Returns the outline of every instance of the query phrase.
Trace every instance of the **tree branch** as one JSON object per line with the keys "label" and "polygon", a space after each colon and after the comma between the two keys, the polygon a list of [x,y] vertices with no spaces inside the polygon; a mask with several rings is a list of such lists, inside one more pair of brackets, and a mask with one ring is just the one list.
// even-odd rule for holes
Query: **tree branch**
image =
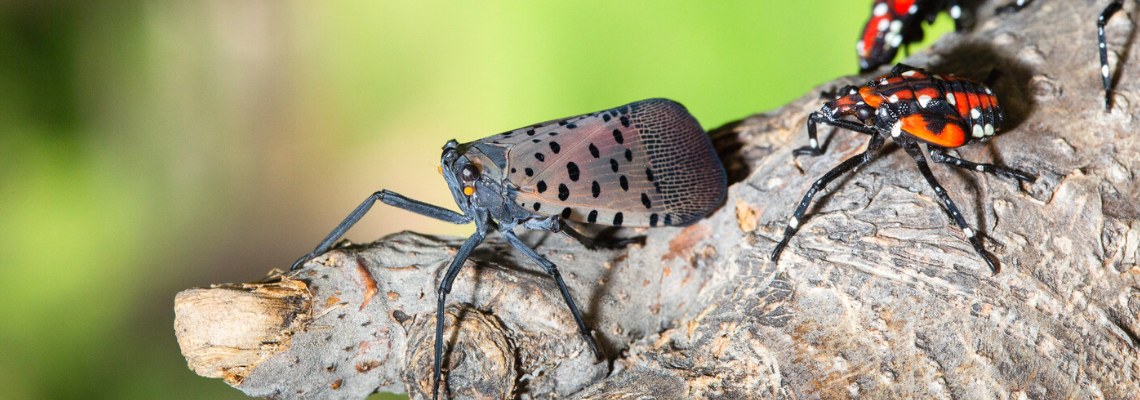
{"label": "tree branch", "polygon": [[[767,259],[802,193],[825,171],[864,148],[866,136],[823,129],[824,156],[792,158],[791,150],[806,143],[804,123],[821,102],[815,92],[774,111],[755,115],[712,131],[733,183],[724,206],[692,227],[631,230],[646,237],[646,244],[622,250],[590,251],[562,236],[533,232],[524,238],[558,266],[610,362],[595,364],[552,280],[495,234],[478,248],[459,277],[449,300],[447,327],[449,390],[453,398],[720,398],[793,397],[952,398],[1135,398],[1140,397],[1140,207],[1140,134],[1136,127],[1139,80],[1132,1],[1106,28],[1117,81],[1112,114],[1103,113],[1094,21],[1104,1],[1040,1],[1020,13],[994,19],[992,2],[979,7],[979,21],[969,33],[951,34],[906,62],[932,71],[982,79],[995,67],[1003,75],[993,87],[1007,113],[1006,131],[989,143],[957,149],[964,159],[1009,165],[1041,176],[1033,185],[934,165],[934,172],[1003,269],[994,277],[951,221],[908,156],[891,144],[873,161],[826,188],[777,264]],[[277,282],[187,290],[176,298],[176,333],[192,369],[205,376],[220,377],[249,395],[262,397],[360,399],[376,391],[411,392],[414,399],[430,396],[435,289],[439,275],[462,241],[404,232],[367,244],[337,248]],[[867,76],[845,78],[819,86],[820,91],[868,81]]]}

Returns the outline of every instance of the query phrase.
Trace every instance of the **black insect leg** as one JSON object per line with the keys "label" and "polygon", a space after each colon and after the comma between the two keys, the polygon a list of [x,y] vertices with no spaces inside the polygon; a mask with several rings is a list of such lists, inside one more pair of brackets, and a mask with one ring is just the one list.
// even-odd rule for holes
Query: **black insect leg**
{"label": "black insect leg", "polygon": [[995,13],[999,15],[1007,13],[1018,12],[1029,5],[1032,0],[1017,0],[1014,2],[997,8]]}
{"label": "black insect leg", "polygon": [[943,149],[930,148],[929,151],[932,161],[936,163],[944,163],[948,165],[966,170],[995,174],[1031,183],[1037,179],[1034,175],[1011,168],[985,163],[976,163],[955,157],[948,154]]}
{"label": "black insect leg", "polygon": [[598,361],[603,360],[603,357],[584,322],[576,305],[571,297],[565,284],[555,264],[545,258],[532,249],[520,239],[510,230],[503,229],[499,231],[515,249],[521,252],[538,264],[550,275],[555,279],[560,291],[574,318],[580,333],[585,339]]}
{"label": "black insect leg", "polygon": [[780,254],[796,231],[802,220],[809,204],[815,194],[833,180],[844,173],[848,172],[869,161],[873,155],[884,143],[883,137],[877,134],[873,134],[865,152],[847,159],[829,171],[822,177],[815,182],[803,197],[787,226],[782,239],[773,250],[771,257],[772,261],[777,261]]}
{"label": "black insect leg", "polygon": [[1118,11],[1123,7],[1123,0],[1115,0],[1106,7],[1100,15],[1097,22],[1098,34],[1098,41],[1101,69],[1101,73],[1105,95],[1105,112],[1111,112],[1111,80],[1109,70],[1105,33],[1104,28],[1108,20]]}
{"label": "black insect leg", "polygon": [[920,147],[916,143],[903,146],[905,150],[915,161],[919,170],[947,209],[956,223],[962,230],[967,239],[990,268],[995,276],[1000,270],[1000,269],[987,254],[976,234],[968,225],[953,201],[949,197],[945,190],[937,181],[928,165]]}
{"label": "black insect leg", "polygon": [[793,156],[805,155],[816,156],[822,155],[824,151],[820,146],[817,136],[817,123],[822,123],[849,130],[869,135],[875,136],[877,131],[873,128],[856,122],[839,119],[833,119],[820,112],[813,112],[809,117],[807,125],[809,140],[809,146],[802,147],[793,150]]}
{"label": "black insect leg", "polygon": [[441,369],[443,349],[443,343],[444,313],[446,298],[450,291],[454,280],[470,254],[485,238],[487,228],[481,223],[479,229],[468,238],[457,252],[456,256],[451,263],[437,291],[438,300],[435,339],[432,399],[438,399],[438,393],[441,377]]}
{"label": "black insect leg", "polygon": [[314,251],[302,257],[295,262],[291,269],[295,270],[299,268],[305,263],[329,250],[342,235],[363,217],[378,200],[386,204],[435,219],[456,224],[467,224],[473,221],[471,217],[437,206],[407,198],[397,193],[386,190],[382,190],[374,193],[363,202],[347,217],[318,245]]}

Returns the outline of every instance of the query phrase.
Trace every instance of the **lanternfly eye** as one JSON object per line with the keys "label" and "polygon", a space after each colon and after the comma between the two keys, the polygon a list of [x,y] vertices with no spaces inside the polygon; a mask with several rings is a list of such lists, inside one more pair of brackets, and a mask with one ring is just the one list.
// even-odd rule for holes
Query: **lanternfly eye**
{"label": "lanternfly eye", "polygon": [[480,178],[480,173],[477,167],[471,164],[469,164],[464,166],[461,170],[461,179],[465,182],[473,182]]}
{"label": "lanternfly eye", "polygon": [[861,121],[867,121],[872,119],[875,111],[872,107],[863,106],[856,109],[856,117]]}

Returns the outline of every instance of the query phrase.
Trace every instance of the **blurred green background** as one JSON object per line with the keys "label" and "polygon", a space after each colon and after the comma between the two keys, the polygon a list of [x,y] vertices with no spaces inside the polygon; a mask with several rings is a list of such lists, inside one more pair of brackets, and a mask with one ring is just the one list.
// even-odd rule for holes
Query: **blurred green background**
{"label": "blurred green background", "polygon": [[[193,286],[258,280],[273,268],[284,269],[306,252],[367,195],[382,187],[450,208],[455,206],[436,170],[441,145],[452,137],[464,142],[541,121],[595,111],[650,97],[680,100],[709,129],[805,95],[814,85],[857,71],[854,46],[872,0],[557,2],[491,1],[392,1],[372,2],[207,1],[203,2],[81,1],[4,1],[0,7],[0,305],[0,399],[102,399],[245,398],[220,380],[198,377],[187,368],[172,330],[174,293]],[[469,230],[380,206],[347,235],[359,242],[402,230],[461,235]],[[948,32],[951,24],[942,16],[934,30]]]}

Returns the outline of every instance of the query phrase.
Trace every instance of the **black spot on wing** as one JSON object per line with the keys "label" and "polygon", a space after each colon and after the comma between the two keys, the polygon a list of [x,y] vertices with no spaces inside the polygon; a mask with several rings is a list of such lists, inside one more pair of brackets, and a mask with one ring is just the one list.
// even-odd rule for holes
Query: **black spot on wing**
{"label": "black spot on wing", "polygon": [[572,162],[567,162],[567,169],[568,175],[572,181],[578,181],[580,176],[580,172],[579,168],[576,163]]}
{"label": "black spot on wing", "polygon": [[538,193],[542,193],[546,191],[547,187],[547,185],[545,181],[540,180],[536,185],[536,186]]}
{"label": "black spot on wing", "polygon": [[588,147],[590,152],[592,156],[596,159],[600,157],[600,153],[598,148],[592,143],[590,143]]}
{"label": "black spot on wing", "polygon": [[558,198],[562,201],[566,201],[568,198],[570,194],[568,187],[564,184],[559,184],[559,189]]}

